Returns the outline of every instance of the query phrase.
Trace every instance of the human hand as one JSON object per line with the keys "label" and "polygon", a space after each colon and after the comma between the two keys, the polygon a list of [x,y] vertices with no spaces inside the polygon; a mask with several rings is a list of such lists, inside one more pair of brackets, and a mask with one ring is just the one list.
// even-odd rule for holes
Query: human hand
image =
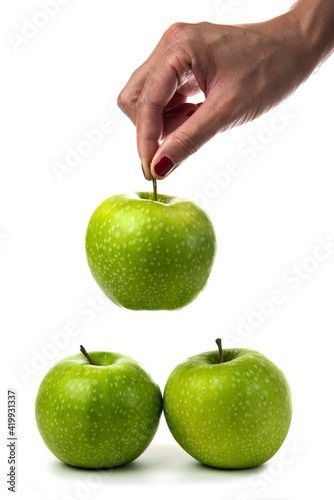
{"label": "human hand", "polygon": [[[242,25],[219,25],[208,23],[191,24],[177,23],[168,29],[148,59],[132,75],[118,98],[118,104],[137,127],[137,147],[146,179],[162,179],[183,161],[217,133],[251,120],[265,112],[292,93],[313,71],[314,65],[307,50],[305,40],[296,15],[291,11],[266,22]],[[205,101],[200,105],[186,101],[201,91],[205,94]]]}

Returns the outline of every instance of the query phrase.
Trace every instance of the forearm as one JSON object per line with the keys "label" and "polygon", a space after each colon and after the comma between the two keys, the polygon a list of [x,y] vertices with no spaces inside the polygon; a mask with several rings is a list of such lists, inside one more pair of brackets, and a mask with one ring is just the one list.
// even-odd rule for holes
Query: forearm
{"label": "forearm", "polygon": [[305,41],[308,52],[313,61],[314,66],[317,66],[330,56],[334,49],[334,0],[299,0],[291,7],[290,11],[295,14]]}

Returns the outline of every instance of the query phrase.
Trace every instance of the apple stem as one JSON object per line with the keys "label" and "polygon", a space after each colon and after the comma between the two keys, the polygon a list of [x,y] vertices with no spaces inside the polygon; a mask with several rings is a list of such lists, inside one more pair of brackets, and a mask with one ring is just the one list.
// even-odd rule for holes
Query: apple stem
{"label": "apple stem", "polygon": [[80,346],[80,350],[83,355],[84,355],[91,365],[95,365],[95,364],[90,356],[86,350],[81,344]]}
{"label": "apple stem", "polygon": [[157,201],[157,180],[154,178],[152,178],[153,186],[153,195],[154,201]]}
{"label": "apple stem", "polygon": [[218,347],[219,351],[219,355],[220,363],[223,363],[224,361],[223,351],[222,347],[221,338],[217,338],[216,341],[216,343]]}

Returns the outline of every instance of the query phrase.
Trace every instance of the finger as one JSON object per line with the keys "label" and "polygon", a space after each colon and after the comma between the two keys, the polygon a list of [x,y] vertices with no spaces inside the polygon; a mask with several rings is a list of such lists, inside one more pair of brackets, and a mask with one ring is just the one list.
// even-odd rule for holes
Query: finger
{"label": "finger", "polygon": [[174,114],[172,113],[170,114],[164,118],[164,123],[163,138],[167,137],[169,135],[175,131],[178,128],[188,119],[187,115],[183,114]]}
{"label": "finger", "polygon": [[216,98],[208,98],[192,115],[170,134],[166,138],[157,150],[151,162],[151,176],[161,180],[168,175],[178,165],[201,147],[219,131],[222,127],[224,120],[223,114],[219,112],[219,108]]}
{"label": "finger", "polygon": [[169,104],[177,89],[178,83],[178,77],[175,69],[171,66],[166,66],[161,68],[159,66],[159,71],[152,71],[147,77],[142,91],[137,101],[136,116],[137,140],[137,147],[146,178],[150,180],[150,163],[158,148],[163,135],[163,114],[166,106]]}
{"label": "finger", "polygon": [[130,78],[118,96],[117,103],[120,108],[130,119],[135,125],[136,121],[136,107],[138,99],[141,93],[150,68],[145,62],[141,67],[134,71]]}
{"label": "finger", "polygon": [[186,97],[191,97],[201,92],[202,90],[200,87],[194,74],[191,74],[181,86],[180,85],[179,92],[182,94],[188,96]]}
{"label": "finger", "polygon": [[166,112],[170,110],[170,109],[174,107],[182,104],[186,102],[187,100],[187,96],[178,92],[176,92],[172,97],[170,101],[165,107]]}
{"label": "finger", "polygon": [[163,138],[165,138],[185,122],[197,109],[196,104],[190,103],[184,103],[174,107],[164,113],[164,119]]}
{"label": "finger", "polygon": [[182,114],[191,116],[191,114],[197,110],[197,105],[193,103],[189,102],[184,102],[182,103],[174,106],[167,109],[164,113],[164,117],[166,117],[170,115],[171,114]]}

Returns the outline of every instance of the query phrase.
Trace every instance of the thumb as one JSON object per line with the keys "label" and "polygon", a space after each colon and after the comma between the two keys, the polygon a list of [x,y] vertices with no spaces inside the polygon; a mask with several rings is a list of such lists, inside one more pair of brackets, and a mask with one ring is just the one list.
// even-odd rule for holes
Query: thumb
{"label": "thumb", "polygon": [[170,134],[166,138],[157,150],[151,162],[151,175],[157,179],[163,179],[182,162],[198,150],[221,129],[224,118],[221,113],[215,99],[208,97],[198,109],[182,124]]}

